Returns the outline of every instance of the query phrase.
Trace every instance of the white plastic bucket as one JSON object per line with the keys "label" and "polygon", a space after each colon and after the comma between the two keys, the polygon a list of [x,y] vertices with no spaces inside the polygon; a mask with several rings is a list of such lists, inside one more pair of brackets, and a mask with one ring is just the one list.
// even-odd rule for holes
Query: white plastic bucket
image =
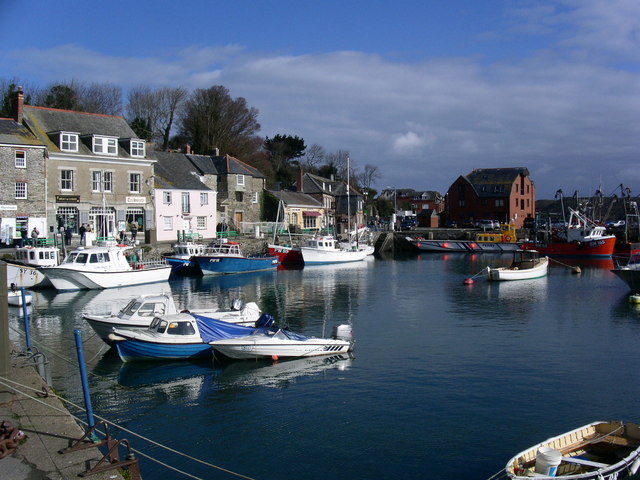
{"label": "white plastic bucket", "polygon": [[560,451],[549,447],[539,447],[536,457],[535,472],[544,475],[550,476],[552,477],[556,475],[557,469],[561,462],[562,455]]}

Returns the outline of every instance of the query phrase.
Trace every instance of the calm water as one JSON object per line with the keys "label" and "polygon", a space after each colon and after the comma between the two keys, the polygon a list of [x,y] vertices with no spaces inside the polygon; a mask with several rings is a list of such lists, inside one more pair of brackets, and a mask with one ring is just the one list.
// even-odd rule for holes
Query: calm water
{"label": "calm water", "polygon": [[[36,296],[31,327],[34,340],[75,361],[73,329],[82,328],[96,413],[135,432],[194,457],[257,480],[292,479],[485,479],[498,472],[515,453],[545,438],[593,421],[607,419],[639,420],[640,311],[629,303],[627,286],[609,272],[610,262],[582,266],[580,276],[555,263],[548,278],[492,285],[479,277],[471,287],[462,282],[488,265],[508,264],[510,256],[451,254],[428,254],[396,259],[373,259],[353,265],[308,267],[303,270],[208,278],[182,278],[151,287],[76,293],[41,292]],[[120,308],[131,296],[169,288],[180,305],[196,308],[215,303],[227,307],[235,297],[255,302],[297,331],[311,335],[329,334],[334,324],[352,322],[357,343],[353,357],[268,363],[122,364],[83,323],[79,312],[106,313]],[[123,432],[135,448],[202,479],[231,479],[236,477],[167,452]],[[82,396],[76,369],[50,354],[55,370],[54,386],[79,404]],[[188,478],[142,458],[143,478]],[[12,317],[11,326],[21,330],[19,318]]]}

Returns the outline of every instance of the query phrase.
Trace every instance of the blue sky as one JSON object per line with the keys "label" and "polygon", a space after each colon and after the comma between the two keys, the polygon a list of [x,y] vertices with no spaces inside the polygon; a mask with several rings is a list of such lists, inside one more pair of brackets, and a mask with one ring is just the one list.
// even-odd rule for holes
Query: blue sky
{"label": "blue sky", "polygon": [[378,165],[381,176],[376,186],[446,191],[456,178],[478,168],[526,166],[537,186],[538,198],[551,198],[560,187],[567,194],[591,195],[600,185],[605,195],[612,194],[621,183],[640,195],[640,171],[637,160],[640,150],[640,9],[636,0],[578,0],[320,1],[118,1],[0,1],[0,77],[42,86],[61,81],[108,82],[126,89],[135,85],[182,86],[190,90],[224,84],[234,97],[245,97],[249,105],[258,109],[262,135],[289,134],[304,138],[307,145],[317,143],[330,152],[347,149],[355,166]]}

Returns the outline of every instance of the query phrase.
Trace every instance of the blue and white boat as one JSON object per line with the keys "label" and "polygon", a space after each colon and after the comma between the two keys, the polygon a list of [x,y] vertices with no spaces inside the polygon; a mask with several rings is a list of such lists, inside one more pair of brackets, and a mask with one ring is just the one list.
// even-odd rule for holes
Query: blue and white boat
{"label": "blue and white boat", "polygon": [[205,244],[188,241],[184,241],[173,245],[173,254],[164,256],[167,263],[172,266],[171,274],[188,275],[202,275],[199,265],[195,262],[191,260],[193,256],[205,254],[207,247]]}
{"label": "blue and white boat", "polygon": [[264,313],[253,326],[240,325],[193,313],[178,313],[178,314],[159,316],[155,317],[147,329],[135,331],[114,328],[109,337],[109,341],[114,342],[120,357],[124,362],[144,360],[173,360],[194,359],[204,357],[212,357],[212,348],[209,342],[225,338],[232,338],[249,335],[259,327],[263,328],[270,327],[273,322],[273,316]]}
{"label": "blue and white boat", "polygon": [[278,256],[248,256],[243,254],[238,243],[234,242],[227,242],[225,243],[217,243],[208,247],[206,252],[200,255],[193,256],[192,261],[198,265],[204,275],[216,275],[255,272],[278,269],[279,261]]}

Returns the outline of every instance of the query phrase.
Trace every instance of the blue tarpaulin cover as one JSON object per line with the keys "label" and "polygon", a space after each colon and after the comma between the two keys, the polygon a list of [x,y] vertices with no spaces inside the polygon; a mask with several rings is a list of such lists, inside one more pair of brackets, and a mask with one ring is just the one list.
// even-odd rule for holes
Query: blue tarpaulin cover
{"label": "blue tarpaulin cover", "polygon": [[195,314],[190,314],[196,319],[202,340],[206,343],[216,340],[240,337],[252,334],[257,328],[238,325],[223,321],[213,318]]}

